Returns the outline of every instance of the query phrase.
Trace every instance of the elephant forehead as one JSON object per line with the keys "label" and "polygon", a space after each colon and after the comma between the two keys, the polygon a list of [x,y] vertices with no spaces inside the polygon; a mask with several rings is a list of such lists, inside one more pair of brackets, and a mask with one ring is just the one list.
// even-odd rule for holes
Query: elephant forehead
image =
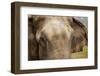
{"label": "elephant forehead", "polygon": [[72,31],[72,29],[67,21],[63,21],[65,20],[61,18],[53,18],[46,20],[43,28],[42,31],[43,32],[46,34],[49,39],[53,39],[51,38],[55,35],[57,35],[61,36],[63,34],[67,35],[68,37],[69,38]]}

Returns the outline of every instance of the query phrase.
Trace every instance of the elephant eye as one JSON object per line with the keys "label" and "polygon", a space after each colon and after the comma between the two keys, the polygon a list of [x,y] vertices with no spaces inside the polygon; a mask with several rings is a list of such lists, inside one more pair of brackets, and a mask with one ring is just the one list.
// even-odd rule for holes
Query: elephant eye
{"label": "elephant eye", "polygon": [[47,43],[46,37],[43,35],[41,35],[39,42],[40,46],[45,47],[46,45],[46,41]]}
{"label": "elephant eye", "polygon": [[45,38],[41,37],[40,40],[40,41],[45,42]]}

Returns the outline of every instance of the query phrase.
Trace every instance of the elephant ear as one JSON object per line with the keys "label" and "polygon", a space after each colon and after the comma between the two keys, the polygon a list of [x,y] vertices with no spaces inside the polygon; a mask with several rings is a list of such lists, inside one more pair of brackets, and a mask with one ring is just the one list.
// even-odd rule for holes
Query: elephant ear
{"label": "elephant ear", "polygon": [[29,14],[28,21],[28,59],[31,60],[35,60],[39,59],[39,44],[40,34],[41,36],[40,32],[43,27],[43,22],[45,21],[45,17],[44,16],[30,15]]}
{"label": "elephant ear", "polygon": [[73,19],[73,23],[72,21],[71,26],[73,29],[73,33],[71,35],[71,51],[73,52],[77,52],[82,51],[83,47],[86,46],[87,46],[88,38],[88,34],[87,29],[84,24],[83,24],[79,21],[74,18]]}
{"label": "elephant ear", "polygon": [[39,56],[38,53],[38,43],[35,36],[36,32],[35,23],[35,19],[34,21],[35,16],[29,16],[28,19],[28,60],[37,60]]}

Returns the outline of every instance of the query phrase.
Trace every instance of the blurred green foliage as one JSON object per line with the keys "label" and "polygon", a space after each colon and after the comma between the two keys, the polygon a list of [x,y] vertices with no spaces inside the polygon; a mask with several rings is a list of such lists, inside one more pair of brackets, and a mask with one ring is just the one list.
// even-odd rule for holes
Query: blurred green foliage
{"label": "blurred green foliage", "polygon": [[88,47],[86,46],[84,46],[81,52],[72,53],[71,58],[72,59],[83,58],[87,58],[88,56]]}

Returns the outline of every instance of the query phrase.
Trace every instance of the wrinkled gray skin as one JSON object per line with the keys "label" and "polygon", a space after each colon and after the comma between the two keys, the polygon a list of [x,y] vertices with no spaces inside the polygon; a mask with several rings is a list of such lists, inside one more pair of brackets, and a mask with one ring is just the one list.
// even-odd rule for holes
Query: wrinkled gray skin
{"label": "wrinkled gray skin", "polygon": [[74,52],[81,51],[83,46],[87,45],[87,30],[84,25],[79,22],[72,17],[65,17],[49,16],[29,16],[29,34],[28,38],[30,39],[28,39],[29,43],[28,41],[29,49],[29,60],[42,59],[62,59],[66,58],[66,59],[70,58],[72,52]]}

